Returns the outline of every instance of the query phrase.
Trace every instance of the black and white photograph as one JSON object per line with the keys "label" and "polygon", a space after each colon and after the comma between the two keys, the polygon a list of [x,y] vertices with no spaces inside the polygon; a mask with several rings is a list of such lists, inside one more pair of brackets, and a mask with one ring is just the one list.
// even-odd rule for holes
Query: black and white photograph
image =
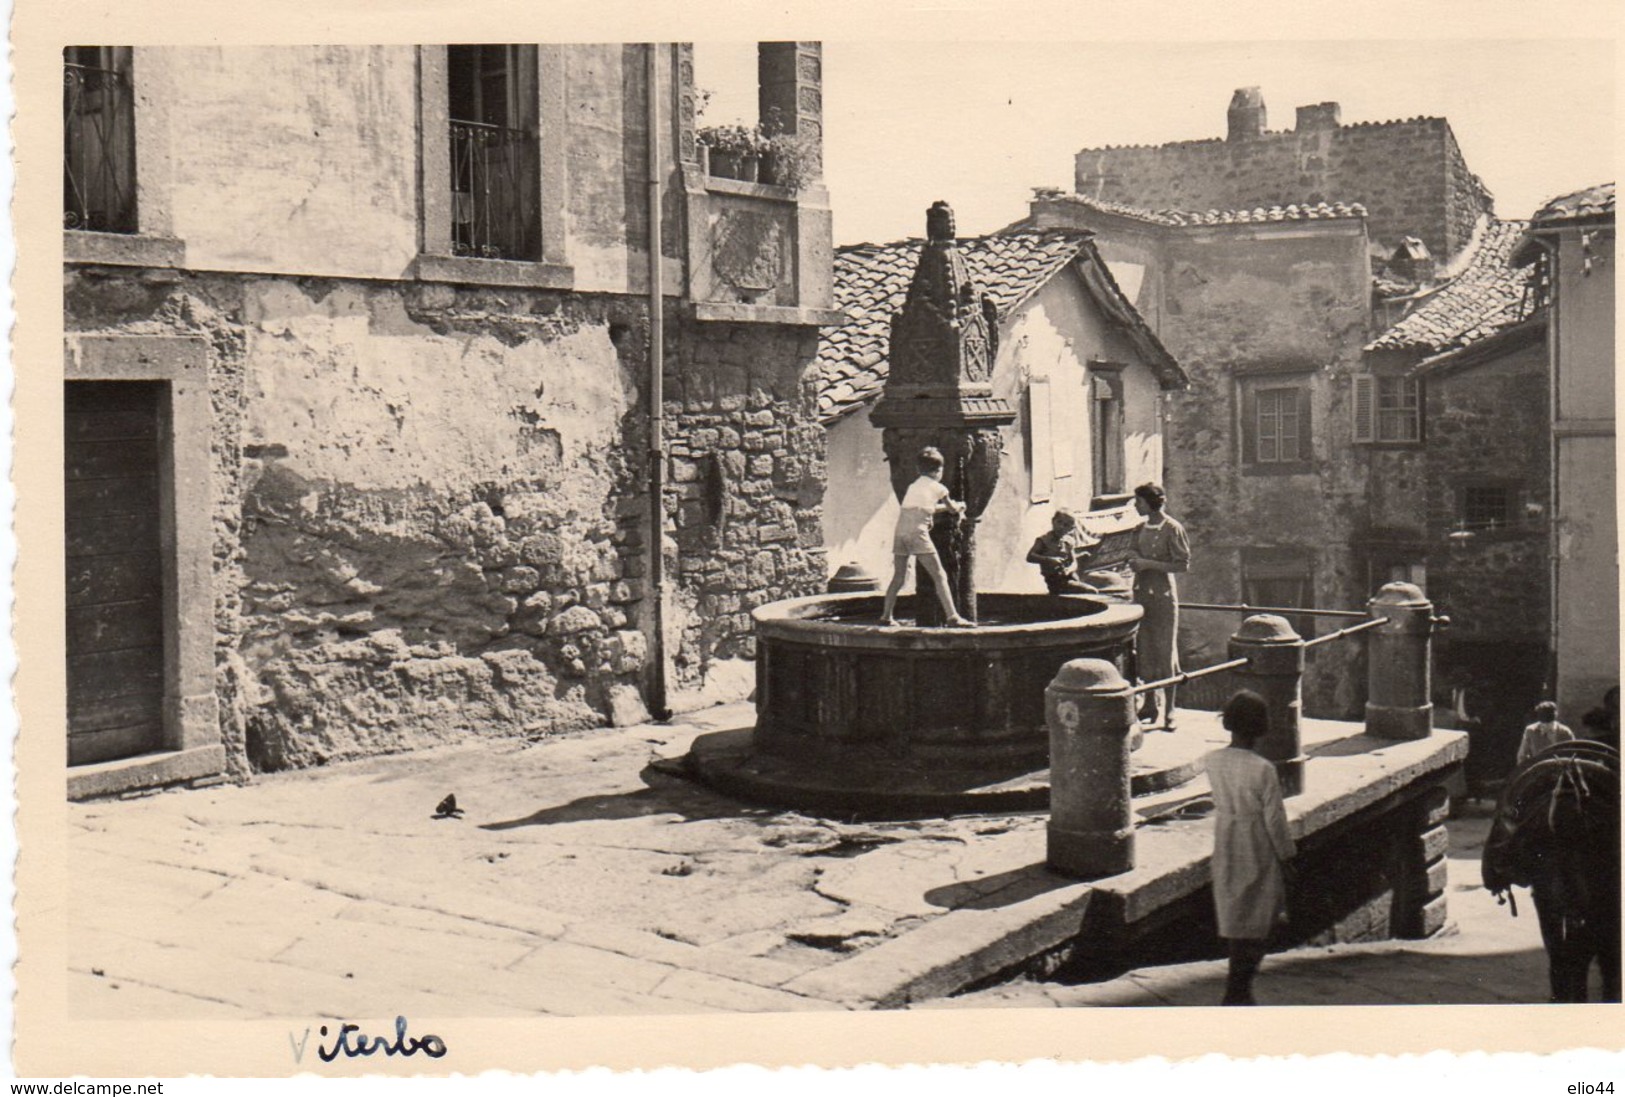
{"label": "black and white photograph", "polygon": [[[19,273],[13,346],[18,770],[16,1070],[25,1077],[421,1075],[581,1068],[1120,1058],[1119,1038],[1155,1054],[1621,1050],[1619,549],[1615,433],[1615,16],[1594,5],[1554,23],[1317,26],[1313,15],[1092,37],[1083,8],[791,18],[695,7],[563,34],[537,9],[456,22],[448,4],[372,13],[353,3],[293,25],[85,10],[78,23],[21,0],[13,46]],[[1380,1036],[1339,1036],[1346,1015]]]}

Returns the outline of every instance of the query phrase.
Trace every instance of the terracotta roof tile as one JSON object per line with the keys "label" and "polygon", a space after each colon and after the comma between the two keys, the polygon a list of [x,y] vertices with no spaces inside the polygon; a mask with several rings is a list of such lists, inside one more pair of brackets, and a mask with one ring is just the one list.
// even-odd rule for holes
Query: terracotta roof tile
{"label": "terracotta roof tile", "polygon": [[1268,223],[1273,222],[1364,218],[1368,213],[1361,204],[1326,203],[1263,207],[1247,210],[1208,210],[1204,211],[1152,210],[1075,194],[1065,194],[1058,199],[1134,220],[1171,227],[1178,227]]}
{"label": "terracotta roof tile", "polygon": [[1615,184],[1610,182],[1556,198],[1548,202],[1533,216],[1532,225],[1536,228],[1563,221],[1600,216],[1613,216],[1615,209]]}
{"label": "terracotta roof tile", "polygon": [[[891,318],[902,306],[924,241],[912,239],[888,244],[859,244],[837,248],[834,267],[835,306],[849,316],[846,325],[822,330],[818,360],[820,383],[819,412],[826,421],[840,417],[878,395],[886,377]],[[994,302],[1002,318],[1008,315],[1078,255],[1092,235],[1078,230],[1017,228],[997,234],[958,241],[972,275]]]}
{"label": "terracotta roof tile", "polygon": [[1367,350],[1419,349],[1434,354],[1465,347],[1498,332],[1526,318],[1525,299],[1530,272],[1514,265],[1513,254],[1529,223],[1522,221],[1495,221],[1490,223],[1469,263],[1454,280],[1418,302],[1412,310],[1367,346]]}

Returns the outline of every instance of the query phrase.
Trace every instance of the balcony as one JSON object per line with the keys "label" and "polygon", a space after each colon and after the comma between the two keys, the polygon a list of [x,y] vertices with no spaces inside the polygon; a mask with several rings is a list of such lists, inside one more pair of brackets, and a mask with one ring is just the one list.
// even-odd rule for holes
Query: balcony
{"label": "balcony", "polygon": [[64,225],[66,229],[131,234],[137,231],[135,174],[133,93],[127,72],[70,63],[65,65],[64,94]]}
{"label": "balcony", "polygon": [[525,130],[453,119],[450,123],[452,252],[455,256],[486,259],[535,260],[540,256],[540,230],[538,204],[538,143],[535,135]]}

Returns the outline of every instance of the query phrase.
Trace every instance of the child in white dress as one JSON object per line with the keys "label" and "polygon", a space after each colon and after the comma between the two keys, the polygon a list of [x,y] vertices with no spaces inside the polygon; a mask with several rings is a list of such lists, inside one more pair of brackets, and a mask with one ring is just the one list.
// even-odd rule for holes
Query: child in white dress
{"label": "child in white dress", "polygon": [[1233,735],[1231,745],[1206,755],[1206,769],[1215,806],[1215,843],[1212,861],[1212,884],[1219,934],[1229,945],[1229,975],[1223,1005],[1253,1005],[1252,981],[1267,951],[1268,937],[1285,915],[1285,879],[1287,866],[1296,853],[1287,823],[1279,781],[1274,765],[1254,751],[1268,730],[1268,709],[1262,697],[1250,691],[1240,691],[1224,706],[1223,725]]}

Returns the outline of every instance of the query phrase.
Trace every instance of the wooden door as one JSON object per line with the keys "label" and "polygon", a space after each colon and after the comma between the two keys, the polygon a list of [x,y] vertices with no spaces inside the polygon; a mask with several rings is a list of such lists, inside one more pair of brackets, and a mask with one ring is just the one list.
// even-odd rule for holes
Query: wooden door
{"label": "wooden door", "polygon": [[66,382],[65,399],[65,479],[67,625],[68,764],[79,765],[149,753],[163,748],[164,666],[160,470],[161,382]]}

